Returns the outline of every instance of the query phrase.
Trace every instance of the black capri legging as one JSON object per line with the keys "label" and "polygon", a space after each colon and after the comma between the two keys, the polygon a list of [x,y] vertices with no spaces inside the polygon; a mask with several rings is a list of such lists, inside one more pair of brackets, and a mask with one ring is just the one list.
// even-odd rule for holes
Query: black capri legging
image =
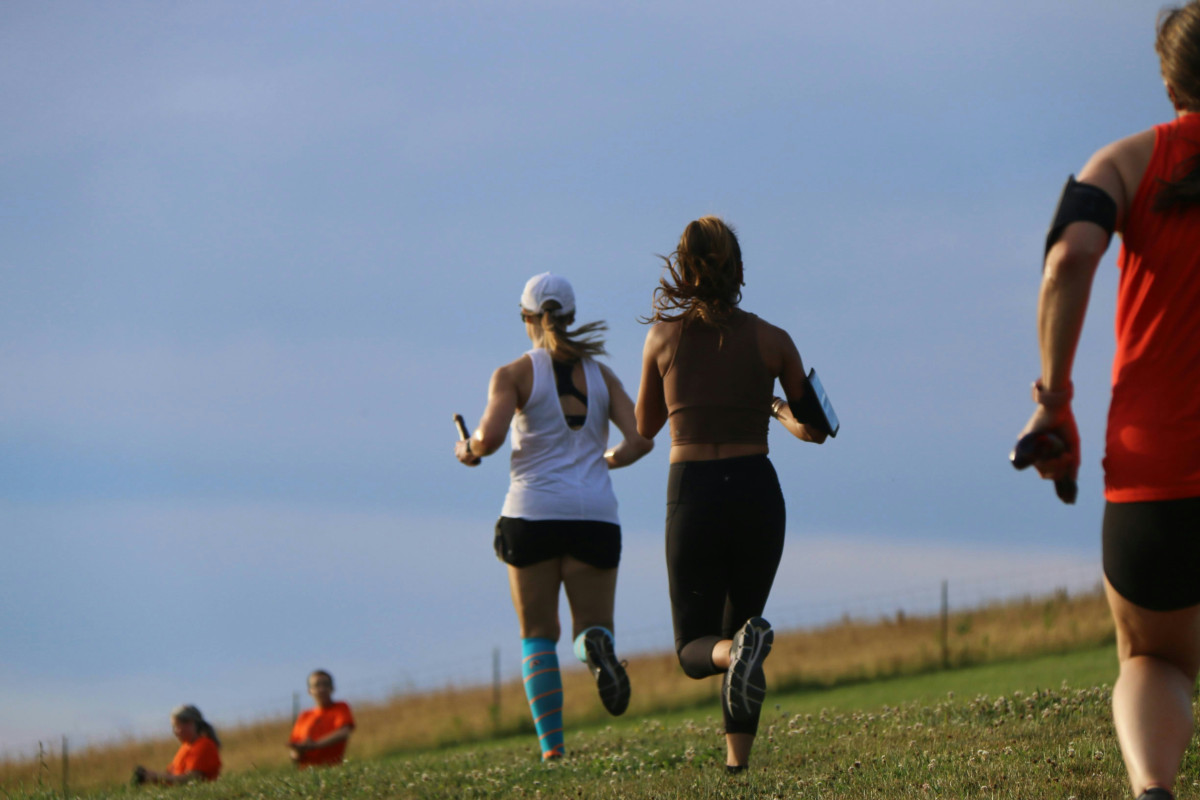
{"label": "black capri legging", "polygon": [[[719,640],[730,638],[749,618],[762,615],[782,553],[786,518],[783,497],[774,468],[765,454],[717,460],[674,463],[670,466],[667,503],[666,550],[676,649],[681,665],[688,677],[701,678],[723,672],[714,666],[710,653]],[[752,720],[737,722],[726,715],[725,728],[728,733],[756,733],[758,714]]]}

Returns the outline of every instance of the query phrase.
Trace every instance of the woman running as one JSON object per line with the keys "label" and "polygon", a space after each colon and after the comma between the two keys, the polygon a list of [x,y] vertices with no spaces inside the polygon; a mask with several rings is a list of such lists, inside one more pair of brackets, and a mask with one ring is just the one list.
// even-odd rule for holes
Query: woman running
{"label": "woman running", "polygon": [[1080,462],[1079,440],[1073,415],[1071,371],[1095,271],[1115,229],[1121,233],[1116,324],[1117,341],[1104,461],[1106,503],[1102,536],[1106,592],[1116,626],[1120,673],[1113,692],[1114,722],[1134,795],[1149,800],[1170,798],[1182,758],[1193,732],[1192,697],[1200,664],[1200,428],[1200,178],[1200,3],[1195,0],[1159,16],[1156,48],[1175,119],[1099,149],[1065,189],[1048,238],[1038,315],[1042,375],[1032,389],[1037,408],[1022,434],[1053,432],[1068,445],[1065,454],[1035,463],[1043,478],[1074,479]]}
{"label": "woman running", "polygon": [[197,780],[212,781],[218,777],[221,769],[221,761],[219,753],[220,742],[212,725],[205,720],[199,709],[191,705],[182,705],[173,710],[171,717],[172,730],[181,745],[170,765],[161,773],[139,765],[135,768],[133,779],[136,784],[147,783],[177,785]]}
{"label": "woman running", "polygon": [[723,673],[722,701],[727,745],[726,767],[732,773],[746,769],[765,693],[763,663],[774,638],[769,624],[761,617],[784,546],[785,502],[773,467],[767,457],[768,422],[773,415],[795,437],[820,444],[826,434],[794,419],[789,402],[772,397],[776,378],[788,399],[798,401],[809,391],[802,360],[788,333],[739,308],[744,281],[741,251],[734,231],[718,217],[706,216],[687,225],[657,289],[644,350],[641,387],[636,409],[639,432],[652,439],[669,419],[672,439],[667,498],[666,549],[677,656],[687,676],[697,679]]}
{"label": "woman running", "polygon": [[[512,429],[511,483],[496,529],[494,546],[498,557],[507,564],[512,597],[521,627],[524,681],[544,760],[563,756],[562,687],[555,649],[560,633],[558,602],[560,586],[565,587],[572,614],[575,655],[591,669],[604,707],[615,716],[625,712],[631,691],[625,669],[615,655],[613,612],[621,539],[617,506],[608,471],[631,464],[650,451],[654,443],[638,434],[633,403],[612,371],[594,359],[605,352],[599,333],[607,328],[600,321],[569,330],[575,319],[575,297],[568,280],[545,272],[528,280],[521,298],[521,319],[534,348],[492,374],[487,406],[475,434],[456,444],[456,457],[470,467],[502,446],[510,421]],[[606,451],[610,419],[625,437],[618,446]]]}

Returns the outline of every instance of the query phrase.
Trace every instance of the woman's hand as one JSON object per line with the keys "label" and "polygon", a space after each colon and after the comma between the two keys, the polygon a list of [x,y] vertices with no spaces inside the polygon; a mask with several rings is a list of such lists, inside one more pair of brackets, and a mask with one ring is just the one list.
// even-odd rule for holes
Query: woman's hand
{"label": "woman's hand", "polygon": [[1018,436],[1018,440],[1031,433],[1045,432],[1052,433],[1062,439],[1066,446],[1066,450],[1056,458],[1035,461],[1033,465],[1043,479],[1056,480],[1063,478],[1076,479],[1080,463],[1080,440],[1071,405],[1067,403],[1055,408],[1038,405],[1025,427]]}
{"label": "woman's hand", "polygon": [[609,469],[616,469],[630,465],[652,450],[654,445],[653,440],[639,434],[635,405],[614,373],[605,364],[600,366],[610,397],[610,418],[624,437],[621,443],[605,452],[603,457]]}
{"label": "woman's hand", "polygon": [[482,460],[480,456],[472,452],[471,445],[471,438],[464,440],[460,440],[455,443],[455,457],[462,463],[471,467],[478,466]]}
{"label": "woman's hand", "polygon": [[140,765],[135,768],[132,781],[136,784],[165,784],[169,785],[182,782],[186,776],[175,776],[165,772],[160,772],[148,769]]}
{"label": "woman's hand", "polygon": [[816,444],[821,444],[827,439],[827,434],[822,430],[814,426],[799,422],[791,412],[790,405],[787,401],[780,398],[775,398],[772,408],[772,416],[778,421],[791,433],[800,440]]}

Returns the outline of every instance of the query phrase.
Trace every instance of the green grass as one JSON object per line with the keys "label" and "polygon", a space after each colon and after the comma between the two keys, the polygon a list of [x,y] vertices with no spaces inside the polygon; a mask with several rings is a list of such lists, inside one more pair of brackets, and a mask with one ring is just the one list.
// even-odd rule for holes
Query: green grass
{"label": "green grass", "polygon": [[[950,670],[866,681],[849,682],[832,688],[807,688],[770,693],[766,709],[773,711],[775,706],[788,713],[816,712],[824,708],[833,711],[862,710],[871,711],[886,705],[914,702],[929,703],[947,699],[949,692],[962,697],[983,694],[997,695],[1043,688],[1057,688],[1065,680],[1076,686],[1112,685],[1117,675],[1117,661],[1114,647],[1109,646]],[[719,679],[712,678],[712,701],[683,710],[650,715],[668,725],[701,715],[721,715],[718,698]],[[620,729],[640,724],[640,719],[618,718],[599,726]],[[567,719],[568,729],[579,727]]]}
{"label": "green grass", "polygon": [[1070,653],[1049,655],[1023,660],[992,663],[969,668],[853,684],[822,691],[801,691],[780,695],[770,701],[798,711],[824,707],[832,709],[867,709],[906,702],[931,702],[947,698],[947,691],[962,695],[987,694],[995,695],[1041,688],[1057,688],[1065,678],[1073,685],[1090,686],[1115,682],[1118,666],[1114,647],[1106,646]]}
{"label": "green grass", "polygon": [[[814,798],[1077,798],[1119,798],[1129,795],[1109,716],[1110,684],[1116,673],[1112,648],[845,686],[823,691],[797,691],[772,697],[764,714],[750,773],[729,777],[722,770],[724,747],[716,704],[568,731],[568,759],[546,766],[537,761],[531,735],[357,763],[332,770],[299,773],[277,770],[229,775],[215,784],[170,790],[122,788],[90,796],[97,798],[294,798],[302,800],[393,798]],[[1192,751],[1179,786],[1190,788],[1200,766]],[[10,797],[50,799],[49,790]]]}

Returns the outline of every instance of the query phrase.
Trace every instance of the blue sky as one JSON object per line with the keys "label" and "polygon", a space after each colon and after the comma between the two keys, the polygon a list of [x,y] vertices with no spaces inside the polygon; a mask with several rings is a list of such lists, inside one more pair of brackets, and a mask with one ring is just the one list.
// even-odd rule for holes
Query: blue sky
{"label": "blue sky", "polygon": [[[690,218],[717,212],[738,227],[748,270],[743,306],[790,330],[808,364],[819,368],[845,425],[842,434],[819,449],[772,436],[789,507],[789,548],[767,614],[780,625],[935,604],[939,580],[951,578],[952,600],[1093,583],[1098,576],[1102,436],[1112,345],[1113,254],[1100,275],[1075,377],[1085,456],[1078,507],[1067,509],[1030,476],[1015,474],[1004,458],[1030,410],[1028,383],[1038,375],[1034,319],[1042,237],[1062,183],[1100,145],[1170,117],[1152,46],[1156,4],[1139,0],[984,3],[652,3],[4,3],[0,18],[0,498],[0,752],[66,733],[82,740],[165,730],[169,707],[193,701],[221,723],[287,710],[308,669],[327,666],[352,700],[404,685],[486,677],[493,646],[515,655],[518,635],[490,532],[507,484],[506,451],[470,472],[452,459],[453,411],[478,421],[490,372],[528,347],[514,311],[526,277],[551,269],[575,283],[581,321],[608,320],[610,364],[636,394],[643,325],[661,262]],[[671,646],[661,541],[667,442],[641,463],[614,475],[626,538],[616,624],[629,650]]]}

